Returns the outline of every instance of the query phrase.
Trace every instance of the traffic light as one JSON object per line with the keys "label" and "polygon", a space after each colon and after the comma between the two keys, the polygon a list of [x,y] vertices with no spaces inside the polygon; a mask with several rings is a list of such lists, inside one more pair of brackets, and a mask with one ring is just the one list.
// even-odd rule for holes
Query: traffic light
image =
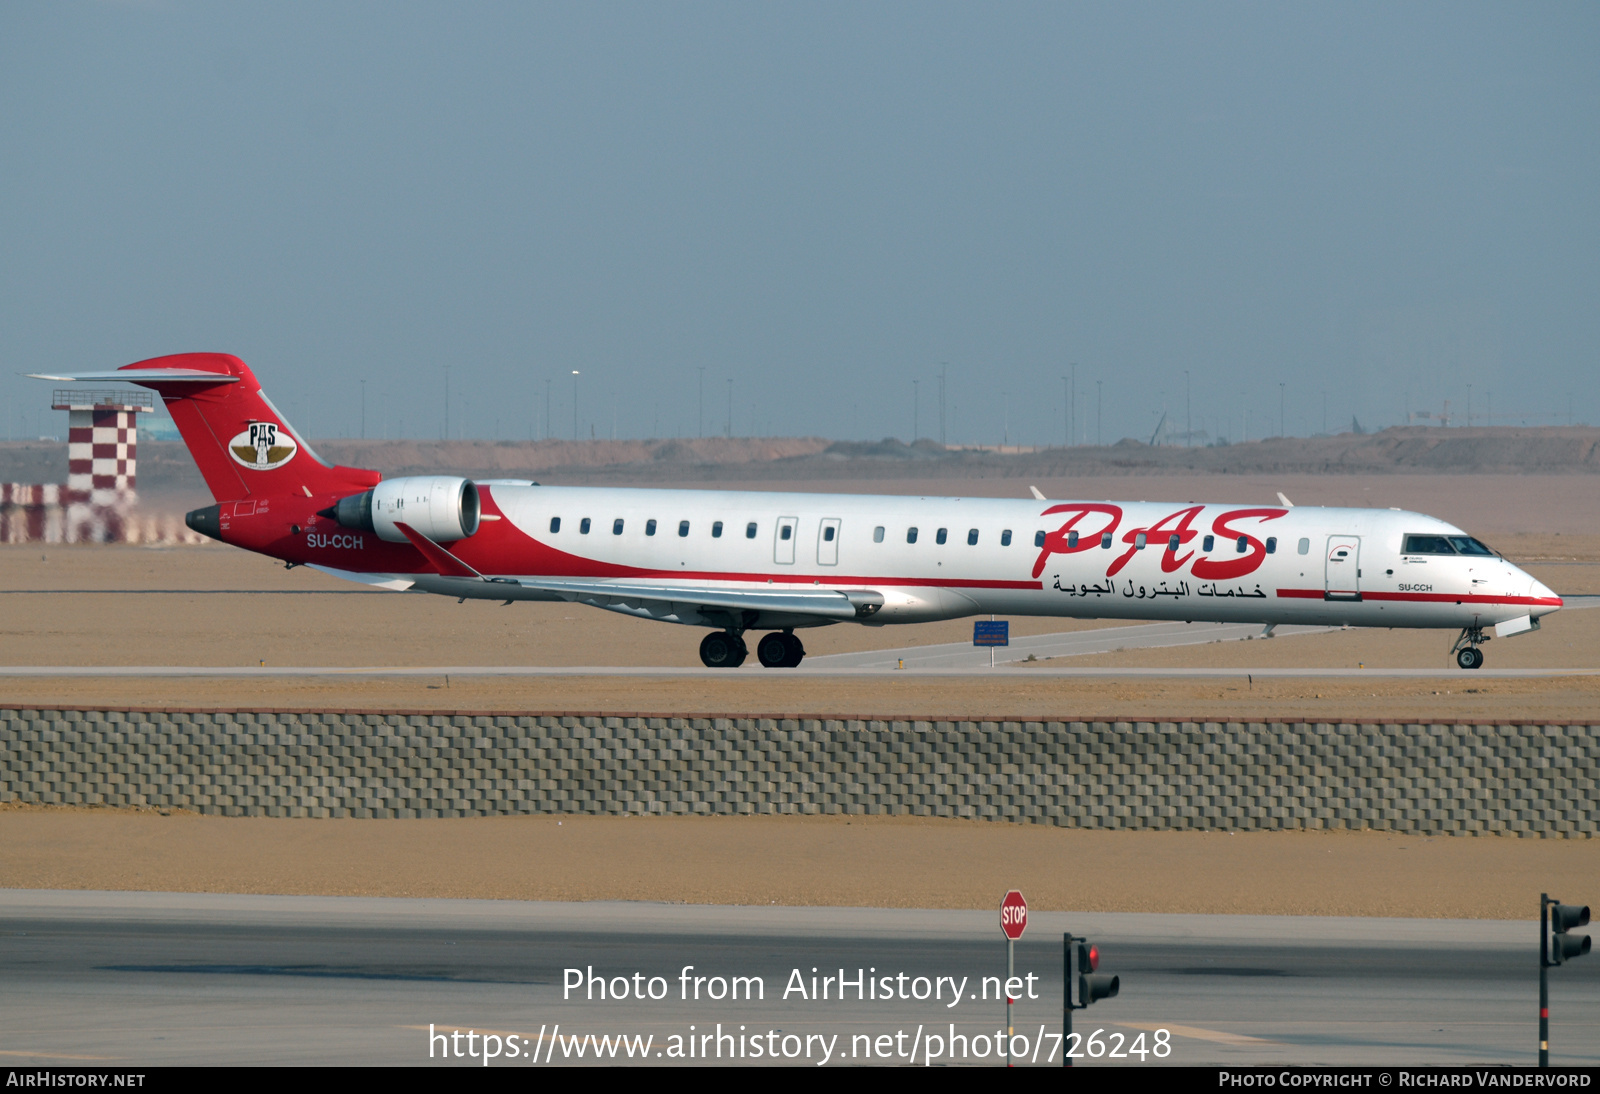
{"label": "traffic light", "polygon": [[1585,906],[1550,904],[1550,926],[1552,934],[1549,951],[1549,962],[1552,966],[1562,964],[1570,959],[1589,954],[1591,947],[1590,935],[1570,935],[1566,932],[1573,928],[1587,926],[1590,921],[1590,908]]}
{"label": "traffic light", "polygon": [[1576,935],[1568,933],[1571,929],[1588,925],[1590,921],[1589,906],[1563,904],[1541,893],[1540,926],[1539,1010],[1539,1067],[1549,1067],[1549,1002],[1547,970],[1590,952],[1592,940],[1588,934]]}
{"label": "traffic light", "polygon": [[1074,1006],[1079,1009],[1084,1008],[1101,999],[1114,997],[1119,994],[1120,981],[1118,976],[1098,974],[1099,948],[1085,940],[1079,940],[1076,946],[1076,976],[1077,998]]}

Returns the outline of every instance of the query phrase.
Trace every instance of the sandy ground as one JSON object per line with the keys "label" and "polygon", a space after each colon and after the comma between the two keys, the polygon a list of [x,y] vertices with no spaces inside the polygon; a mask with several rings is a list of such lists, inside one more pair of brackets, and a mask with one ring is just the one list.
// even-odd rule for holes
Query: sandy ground
{"label": "sandy ground", "polygon": [[530,817],[441,820],[290,820],[63,809],[0,808],[0,884],[4,887],[559,900],[636,900],[696,903],[991,908],[1008,888],[1021,888],[1032,907],[1049,910],[1485,918],[1526,918],[1531,894],[1584,890],[1600,868],[1600,840],[1420,837],[1378,833],[1140,833],[904,818],[670,818]]}

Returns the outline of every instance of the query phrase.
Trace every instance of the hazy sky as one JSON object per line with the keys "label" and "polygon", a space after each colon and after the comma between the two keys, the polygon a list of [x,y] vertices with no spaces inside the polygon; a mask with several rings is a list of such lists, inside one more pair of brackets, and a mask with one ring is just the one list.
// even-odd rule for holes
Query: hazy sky
{"label": "hazy sky", "polygon": [[951,443],[1061,443],[1064,375],[1077,362],[1079,440],[1096,439],[1096,384],[1103,381],[1103,437],[1150,436],[1164,405],[1182,428],[1188,370],[1195,428],[1232,437],[1277,432],[1281,382],[1289,433],[1348,426],[1393,424],[1407,408],[1493,411],[1496,422],[1600,419],[1600,4],[1584,3],[775,4],[205,4],[153,1],[0,4],[0,437],[66,431],[33,370],[104,368],[187,349],[234,352],[253,365],[276,403],[311,436],[356,435],[365,379],[367,435],[441,436],[448,370],[452,435],[521,439],[546,433],[572,436],[574,368],[581,436],[692,436],[704,432],[725,431],[731,378],[734,433],[911,438],[914,380],[921,380],[920,433],[938,436],[938,372],[947,363],[946,436]]}

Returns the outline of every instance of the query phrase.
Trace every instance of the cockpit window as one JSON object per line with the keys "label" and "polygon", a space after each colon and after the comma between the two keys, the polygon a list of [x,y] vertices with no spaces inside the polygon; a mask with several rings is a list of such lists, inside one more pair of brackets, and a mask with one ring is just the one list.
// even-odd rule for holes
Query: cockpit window
{"label": "cockpit window", "polygon": [[1494,551],[1472,537],[1462,536],[1449,536],[1448,538],[1452,546],[1461,554],[1472,556],[1494,556]]}
{"label": "cockpit window", "polygon": [[1410,555],[1420,554],[1435,555],[1454,555],[1458,552],[1451,544],[1451,539],[1465,537],[1450,537],[1442,535],[1409,535],[1405,537],[1403,553]]}

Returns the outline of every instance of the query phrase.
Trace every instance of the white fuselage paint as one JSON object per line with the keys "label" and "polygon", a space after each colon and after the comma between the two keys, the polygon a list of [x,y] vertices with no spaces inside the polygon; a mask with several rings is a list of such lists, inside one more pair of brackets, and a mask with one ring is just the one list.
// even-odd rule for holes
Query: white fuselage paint
{"label": "white fuselage paint", "polygon": [[[920,622],[989,613],[997,615],[1437,628],[1482,627],[1557,610],[1561,601],[1535,578],[1499,557],[1401,554],[1406,534],[1467,534],[1435,517],[1393,510],[1130,502],[1068,502],[996,499],[526,486],[499,483],[485,488],[504,517],[526,536],[554,549],[598,564],[648,572],[651,581],[739,589],[804,585],[879,592],[886,602],[867,625]],[[1094,511],[1076,524],[1095,544],[1090,549],[1048,555],[1036,577],[1037,533],[1059,533],[1078,505],[1120,509],[1109,549],[1098,545],[1111,516]],[[1241,559],[1236,538],[1219,534],[1217,522],[1242,511],[1256,513],[1225,525],[1254,539],[1244,554],[1261,551],[1259,566],[1237,577],[1204,576]],[[1175,516],[1193,509],[1177,552],[1167,550]],[[416,587],[462,596],[455,581],[422,579]],[[519,568],[503,577],[540,578],[568,575]],[[1132,541],[1137,529],[1153,527],[1142,550]],[[1271,555],[1259,550],[1269,536],[1277,542]],[[789,625],[823,625],[831,620],[813,619]]]}

